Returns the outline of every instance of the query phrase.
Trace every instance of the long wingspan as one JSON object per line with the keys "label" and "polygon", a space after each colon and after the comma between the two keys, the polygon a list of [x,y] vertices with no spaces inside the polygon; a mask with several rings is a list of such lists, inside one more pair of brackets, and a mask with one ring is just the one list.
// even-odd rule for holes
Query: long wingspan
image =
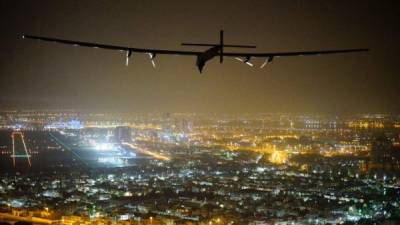
{"label": "long wingspan", "polygon": [[94,43],[85,42],[77,41],[65,40],[61,39],[44,37],[28,35],[24,35],[21,37],[25,38],[43,41],[60,43],[65,44],[67,44],[77,46],[90,47],[95,48],[106,49],[111,50],[126,51],[141,53],[163,54],[180,55],[193,55],[195,56],[202,53],[203,52],[185,51],[164,50],[158,49],[154,49],[134,48],[121,46],[109,45]]}
{"label": "long wingspan", "polygon": [[[85,42],[77,41],[65,40],[61,39],[44,37],[28,35],[23,35],[23,38],[27,38],[36,40],[66,44],[77,46],[97,48],[112,50],[127,51],[135,52],[140,53],[149,53],[179,55],[194,55],[194,56],[204,53],[197,51],[184,51],[170,50],[154,49],[136,48],[120,46],[102,44]],[[330,54],[343,53],[367,51],[370,49],[361,48],[363,49],[348,49],[334,50],[312,51],[286,52],[264,53],[239,53],[231,52],[233,53],[225,52],[224,51],[223,56],[234,57],[272,57],[295,56],[304,56],[311,55]]]}
{"label": "long wingspan", "polygon": [[[226,52],[222,51],[224,47],[244,47],[241,45],[223,45],[223,44],[214,46],[206,51],[201,52],[197,51],[190,51],[170,50],[156,49],[136,48],[121,46],[110,45],[77,41],[60,39],[28,35],[24,35],[21,37],[48,42],[53,42],[71,45],[112,50],[120,51],[126,53],[126,65],[128,65],[130,56],[133,52],[140,53],[145,53],[149,54],[153,67],[155,67],[154,57],[158,54],[174,55],[197,56],[196,65],[201,73],[202,70],[206,62],[216,56],[220,56],[221,60],[220,59],[221,64],[223,57],[235,57],[239,60],[253,67],[253,64],[249,62],[252,57],[261,57],[266,58],[264,63],[259,67],[262,68],[276,57],[293,56],[301,56],[314,55],[327,54],[346,53],[367,51],[369,50],[364,48],[360,49],[348,49],[332,50],[310,51],[285,52],[265,53],[248,53]],[[194,44],[197,45],[206,45],[204,44]],[[244,46],[247,47],[254,47],[252,46]]]}
{"label": "long wingspan", "polygon": [[364,48],[360,48],[358,49],[348,49],[332,50],[312,51],[308,51],[290,52],[286,52],[266,53],[224,53],[224,56],[237,57],[273,57],[294,56],[306,56],[311,55],[330,54],[343,53],[358,52],[369,51],[369,49]]}

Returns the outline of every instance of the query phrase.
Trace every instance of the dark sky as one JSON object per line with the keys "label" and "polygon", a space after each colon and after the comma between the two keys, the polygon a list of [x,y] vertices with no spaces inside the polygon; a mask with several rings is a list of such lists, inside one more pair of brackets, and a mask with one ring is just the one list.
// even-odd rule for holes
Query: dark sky
{"label": "dark sky", "polygon": [[[0,55],[0,108],[69,108],[114,111],[163,112],[229,112],[358,113],[373,112],[400,113],[400,80],[399,76],[400,28],[400,6],[398,1],[304,0],[249,1],[186,0],[116,1],[105,0],[85,1],[33,1],[1,0],[0,5],[1,50]],[[194,57],[157,56],[157,69],[153,69],[147,55],[134,55],[130,66],[126,68],[123,54],[111,51],[24,40],[20,38],[23,33],[67,39],[135,47],[189,50],[194,48],[179,46],[181,42],[217,42],[219,29],[225,29],[225,42],[240,44],[256,44],[258,52],[268,52],[369,47],[373,51],[365,53],[304,57],[280,58],[264,69],[252,68],[231,59],[226,59],[222,65],[215,59],[207,64],[201,76],[196,69]],[[261,64],[262,60],[254,60],[254,64]]]}

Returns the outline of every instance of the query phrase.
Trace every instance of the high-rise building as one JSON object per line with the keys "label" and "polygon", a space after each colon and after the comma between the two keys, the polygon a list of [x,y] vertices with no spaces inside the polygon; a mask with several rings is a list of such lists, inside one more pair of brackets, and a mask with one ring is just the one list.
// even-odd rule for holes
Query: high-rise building
{"label": "high-rise building", "polygon": [[373,142],[371,148],[371,158],[374,163],[381,163],[386,166],[388,166],[386,164],[390,163],[391,159],[391,152],[393,148],[393,144],[392,143],[386,136],[382,134],[383,135],[378,135]]}
{"label": "high-rise building", "polygon": [[114,141],[117,142],[130,142],[131,140],[131,128],[127,126],[119,126],[115,128],[114,135]]}

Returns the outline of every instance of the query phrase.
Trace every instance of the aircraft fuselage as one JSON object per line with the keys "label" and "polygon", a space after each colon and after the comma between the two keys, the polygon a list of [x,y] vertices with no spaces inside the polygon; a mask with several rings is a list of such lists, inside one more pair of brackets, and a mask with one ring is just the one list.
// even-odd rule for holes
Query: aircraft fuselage
{"label": "aircraft fuselage", "polygon": [[196,65],[201,73],[204,66],[207,61],[210,60],[216,56],[217,56],[220,54],[221,46],[215,46],[205,51],[204,53],[200,54],[197,56]]}

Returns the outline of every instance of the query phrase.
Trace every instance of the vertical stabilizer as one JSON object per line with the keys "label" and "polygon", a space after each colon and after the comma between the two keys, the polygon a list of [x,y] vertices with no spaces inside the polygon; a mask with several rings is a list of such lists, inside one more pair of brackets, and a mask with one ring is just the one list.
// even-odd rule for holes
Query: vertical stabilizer
{"label": "vertical stabilizer", "polygon": [[222,30],[220,30],[220,63],[224,62],[223,61],[223,54],[224,42],[223,38],[224,40],[224,31]]}

